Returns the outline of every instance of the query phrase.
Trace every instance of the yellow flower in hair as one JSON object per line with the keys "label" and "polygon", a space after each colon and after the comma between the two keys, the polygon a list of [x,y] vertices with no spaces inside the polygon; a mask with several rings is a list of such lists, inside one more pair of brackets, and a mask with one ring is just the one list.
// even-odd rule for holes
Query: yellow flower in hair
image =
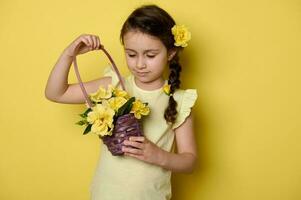
{"label": "yellow flower in hair", "polygon": [[174,36],[175,43],[173,44],[176,46],[186,47],[188,45],[187,43],[191,38],[191,34],[188,30],[184,25],[174,25],[171,30],[172,30],[172,33]]}
{"label": "yellow flower in hair", "polygon": [[163,90],[165,94],[170,95],[170,86],[171,85],[167,84],[165,86],[164,84]]}

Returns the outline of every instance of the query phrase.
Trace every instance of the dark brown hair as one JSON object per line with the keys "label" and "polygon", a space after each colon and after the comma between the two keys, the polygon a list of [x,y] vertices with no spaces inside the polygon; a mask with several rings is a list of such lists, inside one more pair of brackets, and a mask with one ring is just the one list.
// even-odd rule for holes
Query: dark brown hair
{"label": "dark brown hair", "polygon": [[[176,89],[180,88],[180,78],[181,66],[179,62],[179,58],[178,54],[179,50],[182,50],[182,47],[177,47],[173,45],[175,41],[171,31],[171,29],[175,24],[174,19],[164,10],[156,5],[145,5],[138,8],[134,10],[126,20],[123,25],[121,30],[120,37],[121,43],[124,44],[123,37],[127,32],[132,31],[138,31],[157,37],[164,45],[167,49],[168,52],[173,49],[178,51],[168,64],[170,73],[168,83],[171,85],[170,89],[170,93],[173,94]],[[177,109],[176,111],[177,104],[172,95],[169,98],[169,102],[168,106],[165,111],[164,116],[167,122],[174,123],[177,115]]]}

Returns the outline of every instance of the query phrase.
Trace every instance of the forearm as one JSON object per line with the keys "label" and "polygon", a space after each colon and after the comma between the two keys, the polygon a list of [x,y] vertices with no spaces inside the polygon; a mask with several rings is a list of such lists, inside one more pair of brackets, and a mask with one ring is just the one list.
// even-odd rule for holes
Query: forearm
{"label": "forearm", "polygon": [[168,151],[163,150],[159,160],[159,165],[165,169],[170,170],[173,172],[188,173],[192,173],[196,165],[197,159],[197,158],[194,154],[190,153],[179,153],[179,154],[167,152]]}
{"label": "forearm", "polygon": [[63,51],[52,70],[47,82],[47,84],[45,90],[45,96],[50,99],[56,99],[62,95],[64,94],[68,87],[68,76],[72,62],[72,57],[68,55],[65,51]]}

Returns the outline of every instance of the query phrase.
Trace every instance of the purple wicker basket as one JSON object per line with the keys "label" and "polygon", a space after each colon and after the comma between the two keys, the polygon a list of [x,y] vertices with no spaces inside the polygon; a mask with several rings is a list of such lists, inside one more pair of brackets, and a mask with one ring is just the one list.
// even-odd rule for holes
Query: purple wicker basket
{"label": "purple wicker basket", "polygon": [[[128,140],[130,136],[143,136],[142,127],[139,120],[135,117],[133,113],[128,113],[117,118],[114,124],[114,127],[111,136],[99,136],[107,147],[113,156],[117,156],[124,155],[124,153],[122,150],[123,142],[124,140]],[[73,62],[74,62],[74,67],[76,75],[82,91],[87,103],[89,108],[91,108],[94,106],[87,94],[86,90],[80,76],[77,64],[76,57],[75,55]],[[109,53],[105,50],[103,45],[102,44],[100,49],[107,55],[107,56],[112,64],[113,67],[118,76],[120,82],[123,90],[126,91],[125,88],[124,84],[119,71]]]}

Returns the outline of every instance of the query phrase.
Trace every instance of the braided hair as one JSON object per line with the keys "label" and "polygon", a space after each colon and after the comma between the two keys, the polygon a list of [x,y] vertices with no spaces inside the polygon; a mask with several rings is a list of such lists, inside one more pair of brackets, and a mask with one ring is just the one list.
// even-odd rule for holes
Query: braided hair
{"label": "braided hair", "polygon": [[152,4],[150,5],[145,5],[135,9],[129,16],[124,23],[121,30],[120,35],[120,39],[122,44],[124,44],[123,37],[127,32],[132,31],[138,31],[157,37],[164,45],[167,49],[167,51],[176,50],[176,53],[173,57],[168,63],[169,69],[170,74],[169,75],[168,83],[170,86],[170,93],[168,106],[164,113],[164,117],[166,121],[170,123],[174,123],[177,116],[177,103],[174,98],[173,95],[176,90],[180,88],[180,78],[181,66],[179,60],[178,52],[184,48],[180,47],[173,46],[175,41],[171,31],[171,29],[175,24],[174,19],[164,10],[156,5]]}

